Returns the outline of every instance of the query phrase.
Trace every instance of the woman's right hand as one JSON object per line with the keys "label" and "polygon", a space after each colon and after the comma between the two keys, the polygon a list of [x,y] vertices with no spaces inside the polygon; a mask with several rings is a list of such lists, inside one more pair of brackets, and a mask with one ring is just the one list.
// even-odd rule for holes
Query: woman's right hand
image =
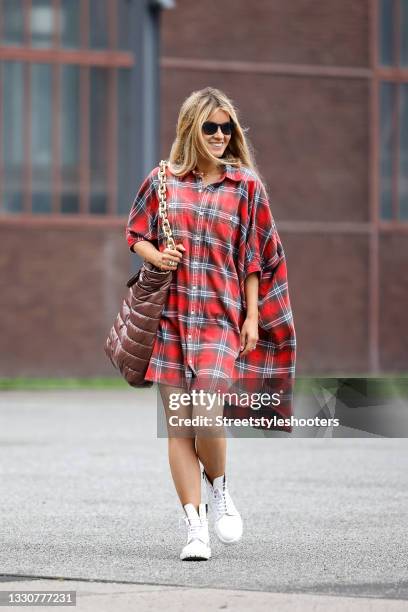
{"label": "woman's right hand", "polygon": [[[157,250],[155,260],[151,262],[161,270],[165,271],[172,270],[176,270],[182,258],[182,252],[185,252],[185,247],[181,243],[177,244],[175,249],[171,249],[167,247],[162,251]],[[170,260],[171,261],[175,262],[175,265],[169,264]]]}

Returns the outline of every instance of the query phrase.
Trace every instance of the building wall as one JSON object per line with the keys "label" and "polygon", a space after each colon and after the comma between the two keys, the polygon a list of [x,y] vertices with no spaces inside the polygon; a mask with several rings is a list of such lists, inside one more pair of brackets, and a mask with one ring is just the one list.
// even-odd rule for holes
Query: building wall
{"label": "building wall", "polygon": [[[369,64],[369,2],[307,1],[239,3],[232,0],[221,3],[201,4],[180,0],[177,11],[164,12],[162,24],[162,155],[168,154],[180,105],[191,91],[210,85],[224,90],[238,106],[240,119],[255,150],[257,164],[267,186],[272,210],[287,255],[290,292],[298,339],[298,373],[340,372],[368,372],[370,368],[368,328],[370,242],[367,223],[370,219],[369,186],[369,106],[370,82],[366,70]],[[177,25],[181,14],[189,27],[181,29]]]}
{"label": "building wall", "polygon": [[0,224],[0,239],[2,246],[0,261],[2,337],[2,349],[0,353],[0,376],[67,377],[83,377],[115,374],[103,351],[103,344],[127,288],[126,283],[129,277],[129,254],[122,227],[86,226],[53,223],[50,227],[40,223],[22,226],[18,223]]}
{"label": "building wall", "polygon": [[[194,90],[210,85],[224,90],[237,104],[240,118],[255,151],[258,168],[267,186],[273,214],[287,255],[290,291],[298,339],[298,373],[366,373],[375,369],[376,360],[382,371],[407,371],[408,339],[405,306],[408,294],[406,274],[407,232],[380,231],[376,259],[373,226],[372,185],[376,178],[372,162],[370,36],[373,0],[261,1],[254,3],[232,1],[199,3],[177,0],[175,10],[162,11],[161,24],[160,158],[167,157],[174,135],[180,103]],[[1,254],[0,258],[2,339],[0,376],[84,376],[115,375],[103,351],[103,343],[126,290],[125,284],[136,256],[130,256],[123,232],[126,220],[85,222],[74,220],[27,221],[9,219],[0,223]],[[378,279],[378,321],[374,304],[373,277]]]}
{"label": "building wall", "polygon": [[2,329],[0,344],[0,376],[76,376],[115,375],[114,371],[103,350],[105,340],[127,289],[126,282],[131,272],[131,259],[124,232],[128,212],[144,167],[152,158],[150,151],[157,148],[156,123],[150,120],[156,109],[150,98],[156,84],[152,70],[156,67],[155,41],[156,12],[148,10],[145,0],[112,0],[94,3],[82,0],[71,3],[0,3],[0,313]]}
{"label": "building wall", "polygon": [[380,253],[380,268],[379,272],[380,282],[380,328],[379,339],[381,350],[381,368],[386,371],[400,371],[406,373],[408,369],[408,330],[407,315],[408,293],[408,236],[406,232],[385,232],[381,235],[379,247]]}
{"label": "building wall", "polygon": [[221,3],[215,0],[205,3],[194,3],[187,0],[176,0],[177,10],[162,12],[162,56],[233,61],[262,62],[359,67],[368,65],[369,7],[369,1],[356,2],[345,0],[340,3],[336,0],[292,0],[288,2],[281,0],[259,0],[253,3],[233,0],[225,0]]}

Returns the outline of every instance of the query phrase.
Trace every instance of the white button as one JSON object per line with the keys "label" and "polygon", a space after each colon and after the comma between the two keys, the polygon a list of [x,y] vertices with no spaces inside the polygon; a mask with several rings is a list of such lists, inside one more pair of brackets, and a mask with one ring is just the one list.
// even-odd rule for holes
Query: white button
{"label": "white button", "polygon": [[[201,215],[205,214],[201,211],[198,213]],[[231,216],[231,218],[232,218],[232,217]]]}
{"label": "white button", "polygon": [[191,313],[194,314],[196,312],[193,310],[191,310]]}
{"label": "white button", "polygon": [[193,288],[194,291],[196,288],[196,286],[191,287]]}
{"label": "white button", "polygon": [[189,333],[188,338],[191,338],[193,336],[190,334]]}
{"label": "white button", "polygon": [[199,191],[200,194],[202,191],[201,187],[198,191]]}
{"label": "white button", "polygon": [[230,220],[234,219],[233,218],[233,216],[230,216]]}

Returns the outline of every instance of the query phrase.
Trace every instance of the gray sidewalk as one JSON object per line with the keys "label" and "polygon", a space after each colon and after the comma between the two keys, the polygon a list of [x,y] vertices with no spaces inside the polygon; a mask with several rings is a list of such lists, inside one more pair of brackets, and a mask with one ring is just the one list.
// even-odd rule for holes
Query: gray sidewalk
{"label": "gray sidewalk", "polygon": [[152,389],[115,391],[4,392],[0,395],[1,539],[0,548],[1,590],[35,589],[35,583],[9,582],[7,576],[73,579],[62,582],[53,580],[47,588],[78,591],[79,610],[145,609],[143,602],[162,602],[164,589],[169,610],[179,610],[188,597],[222,608],[263,610],[275,603],[280,609],[331,610],[380,610],[385,598],[387,610],[408,609],[408,597],[407,513],[408,441],[404,439],[230,439],[228,472],[231,491],[244,520],[244,540],[234,547],[223,547],[212,533],[212,560],[200,563],[183,563],[177,558],[185,539],[184,527],[177,527],[181,509],[174,490],[167,461],[167,441],[156,437],[156,385]]}
{"label": "gray sidewalk", "polygon": [[[403,612],[408,609],[408,602],[399,600],[347,597],[337,597],[321,595],[278,593],[271,593],[262,591],[235,590],[211,588],[195,588],[155,585],[140,585],[127,583],[32,580],[32,581],[0,583],[0,590],[24,590],[53,592],[60,590],[76,592],[76,610],[83,612],[126,612],[130,610],[148,612],[166,609],[166,612],[184,612],[189,609],[195,612],[207,612],[211,610],[232,610],[236,612],[269,612],[274,609],[283,612],[355,612]],[[50,607],[36,606],[35,611],[49,611]],[[6,607],[0,609],[12,609]]]}

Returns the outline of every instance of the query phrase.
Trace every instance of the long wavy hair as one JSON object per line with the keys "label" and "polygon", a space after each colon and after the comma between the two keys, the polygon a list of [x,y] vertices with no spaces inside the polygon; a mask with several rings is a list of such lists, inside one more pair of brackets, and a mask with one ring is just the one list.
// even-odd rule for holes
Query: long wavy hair
{"label": "long wavy hair", "polygon": [[[210,160],[217,165],[227,163],[238,168],[245,166],[251,169],[263,180],[256,166],[253,146],[246,137],[245,133],[249,129],[241,127],[238,117],[238,112],[233,103],[223,92],[215,88],[208,87],[192,92],[183,102],[180,110],[177,124],[176,137],[172,144],[169,157],[171,171],[177,176],[183,176],[197,167],[199,155],[205,159]],[[232,132],[230,140],[221,158],[214,156],[209,150],[202,135],[202,125],[214,111],[222,110],[228,113],[235,126]]]}

